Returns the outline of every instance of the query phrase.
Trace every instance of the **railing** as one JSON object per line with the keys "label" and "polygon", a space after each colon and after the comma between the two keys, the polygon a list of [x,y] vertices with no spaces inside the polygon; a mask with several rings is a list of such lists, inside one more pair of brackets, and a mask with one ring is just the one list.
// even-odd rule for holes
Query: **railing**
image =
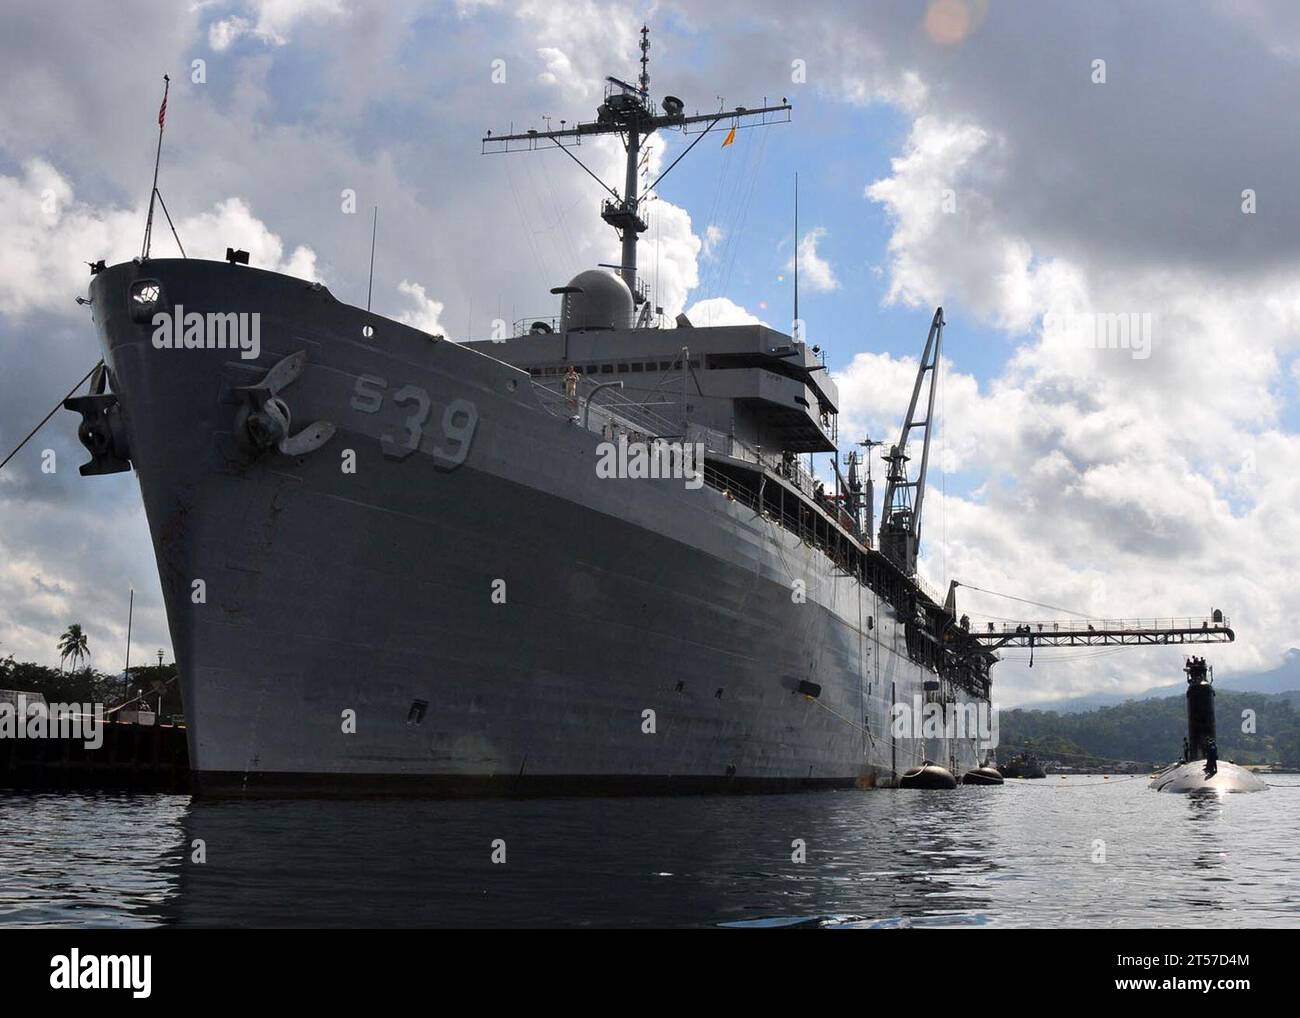
{"label": "railing", "polygon": [[1219,615],[1212,617],[1152,619],[1105,619],[1059,622],[1004,624],[999,628],[995,623],[987,623],[987,629],[976,626],[970,630],[971,637],[987,648],[995,650],[1007,646],[1030,647],[1106,646],[1117,645],[1171,645],[1232,642],[1236,637],[1226,618]]}
{"label": "railing", "polygon": [[929,597],[936,604],[942,606],[945,600],[945,595],[940,594],[938,590],[932,585],[919,573],[914,574],[913,579],[919,589]]}
{"label": "railing", "polygon": [[514,337],[522,336],[530,333],[534,323],[541,323],[548,326],[553,333],[559,331],[560,318],[556,316],[535,316],[522,318],[514,321],[512,328]]}
{"label": "railing", "polygon": [[792,484],[809,497],[813,495],[817,479],[796,457],[787,462],[774,460],[770,457],[765,460],[756,449],[734,435],[725,433],[696,424],[689,424],[687,434],[689,441],[702,443],[707,451],[755,464],[763,463],[777,476]]}
{"label": "railing", "polygon": [[1226,617],[1186,617],[1180,618],[1089,619],[1073,621],[1003,623],[999,626],[995,623],[987,623],[987,628],[980,631],[1014,634],[1027,631],[1032,634],[1142,631],[1201,630],[1209,631],[1231,629],[1230,622]]}
{"label": "railing", "polygon": [[702,444],[707,452],[712,452],[716,454],[757,464],[760,458],[758,454],[743,442],[731,434],[721,432],[699,424],[687,423],[687,442]]}
{"label": "railing", "polygon": [[797,457],[788,462],[783,462],[773,467],[775,473],[810,497],[814,494],[818,480],[803,464]]}
{"label": "railing", "polygon": [[[762,507],[756,493],[745,487],[737,485],[734,480],[718,469],[706,463],[703,469],[705,483],[717,490],[721,491],[731,499],[764,516],[767,520],[778,524],[805,543],[812,544],[817,541],[817,529],[812,523],[812,509],[800,503],[795,504],[796,511],[792,512],[779,505]],[[807,513],[798,513],[797,508],[807,508]]]}
{"label": "railing", "polygon": [[533,379],[532,384],[544,408],[555,416],[563,418],[575,418],[580,425],[585,420],[589,431],[607,436],[611,427],[634,441],[674,436],[673,424],[639,404],[629,401],[619,401],[617,390],[607,389],[602,392],[599,401],[587,406],[588,395],[579,393],[572,403],[565,393]]}

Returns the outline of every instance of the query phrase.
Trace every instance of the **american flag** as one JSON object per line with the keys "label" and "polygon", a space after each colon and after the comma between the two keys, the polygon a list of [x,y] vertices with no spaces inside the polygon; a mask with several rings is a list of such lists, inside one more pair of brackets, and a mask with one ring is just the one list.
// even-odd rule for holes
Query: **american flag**
{"label": "american flag", "polygon": [[164,125],[167,106],[167,96],[169,88],[169,78],[165,76],[166,85],[165,86],[164,96],[161,104],[158,116],[158,124],[161,130]]}

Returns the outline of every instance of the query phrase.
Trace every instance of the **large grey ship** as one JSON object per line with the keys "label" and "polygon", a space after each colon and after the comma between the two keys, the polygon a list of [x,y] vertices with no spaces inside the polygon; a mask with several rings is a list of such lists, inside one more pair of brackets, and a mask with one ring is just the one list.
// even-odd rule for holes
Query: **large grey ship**
{"label": "large grey ship", "polygon": [[[813,786],[895,785],[906,770],[932,759],[961,774],[988,756],[975,731],[958,737],[900,736],[891,724],[894,704],[987,708],[993,654],[917,576],[917,550],[944,316],[936,311],[899,442],[887,447],[884,510],[877,530],[867,464],[857,446],[840,463],[837,386],[796,325],[791,336],[761,325],[702,326],[661,320],[636,273],[636,241],[646,226],[639,197],[639,145],[654,130],[698,134],[789,119],[788,103],[689,116],[677,98],[650,101],[644,38],[639,82],[611,80],[595,121],[560,130],[488,136],[485,149],[573,147],[589,135],[618,133],[627,151],[627,178],[600,210],[622,239],[619,263],[586,271],[556,290],[556,317],[524,321],[499,341],[455,342],[340,302],[323,285],[228,261],[141,258],[95,269],[88,294],[105,364],[89,395],[70,400],[93,458],[83,473],[136,469],[152,536],[183,690],[193,770],[199,792],[319,790],[453,794],[556,792],[761,791]],[[175,317],[175,342],[158,341],[158,315]],[[819,454],[834,465],[824,486],[809,467]],[[234,342],[248,321],[260,330],[254,347]],[[646,470],[628,466],[643,449],[659,450]]]}

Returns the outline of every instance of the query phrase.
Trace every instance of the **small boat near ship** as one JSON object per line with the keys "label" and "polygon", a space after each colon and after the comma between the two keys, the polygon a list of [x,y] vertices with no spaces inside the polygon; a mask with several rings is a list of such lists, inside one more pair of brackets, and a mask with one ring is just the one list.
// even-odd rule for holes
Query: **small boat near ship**
{"label": "small boat near ship", "polygon": [[1033,751],[1026,750],[1016,754],[998,768],[1005,778],[1031,779],[1044,779],[1047,775],[1047,767]]}

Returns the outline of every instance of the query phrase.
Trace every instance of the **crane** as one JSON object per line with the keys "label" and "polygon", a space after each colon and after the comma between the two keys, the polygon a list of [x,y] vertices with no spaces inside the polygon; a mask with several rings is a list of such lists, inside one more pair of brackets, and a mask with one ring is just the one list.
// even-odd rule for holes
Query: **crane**
{"label": "crane", "polygon": [[[916,378],[908,410],[897,444],[891,446],[885,458],[888,466],[879,537],[879,549],[910,577],[916,574],[921,528],[922,512],[931,439],[938,366],[941,354],[944,320],[942,307],[938,307],[934,314]],[[915,479],[909,479],[907,467],[910,458],[906,452],[915,429],[923,430],[922,450],[919,467]],[[917,409],[923,386],[927,389],[924,419],[917,420]]]}

